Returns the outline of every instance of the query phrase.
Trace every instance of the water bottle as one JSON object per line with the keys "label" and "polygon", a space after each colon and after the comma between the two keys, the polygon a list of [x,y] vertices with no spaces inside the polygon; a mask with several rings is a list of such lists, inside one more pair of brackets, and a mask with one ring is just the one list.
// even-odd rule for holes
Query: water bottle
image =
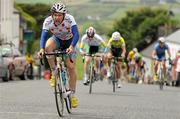
{"label": "water bottle", "polygon": [[66,85],[66,74],[65,76],[66,72],[63,70],[61,73],[61,74],[63,85]]}

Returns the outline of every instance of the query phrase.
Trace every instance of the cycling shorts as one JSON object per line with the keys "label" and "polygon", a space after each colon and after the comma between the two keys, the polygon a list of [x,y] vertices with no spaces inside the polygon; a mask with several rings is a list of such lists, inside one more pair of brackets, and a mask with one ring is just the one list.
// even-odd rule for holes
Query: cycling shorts
{"label": "cycling shorts", "polygon": [[112,55],[116,57],[120,57],[122,53],[122,48],[117,48],[112,46],[111,49]]}
{"label": "cycling shorts", "polygon": [[[66,40],[62,40],[58,38],[54,35],[53,35],[49,38],[55,41],[56,42],[56,46],[58,50],[59,49],[65,50],[66,49],[71,45],[72,39]],[[72,58],[76,58],[77,56],[77,48],[75,47],[73,52],[70,56]],[[69,58],[69,56],[70,55],[66,55],[65,58]]]}
{"label": "cycling shorts", "polygon": [[165,55],[163,56],[157,56],[156,59],[158,61],[166,61],[166,59]]}

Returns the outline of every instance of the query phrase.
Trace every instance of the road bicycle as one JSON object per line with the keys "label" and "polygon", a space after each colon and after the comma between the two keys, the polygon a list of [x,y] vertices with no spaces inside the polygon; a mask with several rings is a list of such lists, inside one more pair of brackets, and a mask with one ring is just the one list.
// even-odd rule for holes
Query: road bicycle
{"label": "road bicycle", "polygon": [[109,78],[112,82],[113,88],[113,92],[115,92],[115,89],[118,81],[117,76],[117,68],[116,70],[118,61],[122,61],[124,59],[122,57],[118,57],[112,56],[111,60],[110,61],[110,67],[111,77]]}
{"label": "road bicycle", "polygon": [[[165,77],[166,79],[164,72],[163,65],[163,61],[161,60],[159,61],[158,59],[159,64],[158,62],[157,74],[159,85],[160,90],[163,90],[163,87],[165,83]],[[169,64],[172,65],[172,62],[169,58]],[[167,72],[166,73],[167,75]],[[167,83],[167,82],[166,81],[166,83]]]}
{"label": "road bicycle", "polygon": [[[67,55],[66,51],[59,50],[55,50],[54,52],[49,53],[45,53],[44,56],[48,56],[47,57],[51,55],[55,56],[56,62],[57,66],[56,64],[55,75],[55,84],[54,89],[55,99],[56,103],[57,111],[60,117],[62,117],[64,114],[64,102],[65,102],[68,114],[69,112],[70,114],[72,110],[71,99],[71,92],[69,86],[69,76],[66,65],[65,64],[65,56]],[[72,62],[72,59],[69,60]],[[41,60],[41,64],[43,64],[42,62]]]}
{"label": "road bicycle", "polygon": [[[92,85],[95,80],[98,80],[96,75],[95,66],[95,57],[103,57],[101,55],[93,54],[86,54],[83,56],[87,56],[91,57],[91,59],[89,69],[89,81],[88,79],[89,85],[89,94],[93,93],[92,92]],[[99,60],[102,61],[102,58]],[[84,59],[83,57],[83,61],[84,63]]]}

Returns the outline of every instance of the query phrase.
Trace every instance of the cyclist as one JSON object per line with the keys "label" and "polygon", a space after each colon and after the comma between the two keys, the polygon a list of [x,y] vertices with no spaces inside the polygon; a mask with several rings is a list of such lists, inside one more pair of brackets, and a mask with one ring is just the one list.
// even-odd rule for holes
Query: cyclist
{"label": "cyclist", "polygon": [[[49,53],[58,48],[60,48],[67,51],[67,54],[69,54],[73,61],[74,62],[70,62],[69,57],[70,56],[67,56],[65,62],[69,72],[70,78],[70,89],[72,92],[71,100],[72,104],[72,107],[77,107],[77,98],[75,97],[76,83],[76,68],[75,70],[76,49],[75,47],[77,43],[79,38],[79,34],[78,30],[77,25],[73,16],[67,13],[67,11],[66,7],[62,2],[53,4],[50,10],[51,12],[51,16],[47,17],[44,22],[43,25],[41,36],[40,45],[40,52],[39,50],[38,55],[41,59],[44,52],[45,52]],[[53,56],[48,56],[47,58],[51,69],[52,75],[50,81],[50,86],[53,87],[54,87],[55,77],[55,68],[56,66],[55,61],[55,57]],[[48,31],[51,31],[52,35],[47,41],[47,37]]]}
{"label": "cyclist", "polygon": [[169,57],[169,61],[171,57],[170,49],[169,51],[169,47],[165,42],[165,38],[163,37],[159,37],[158,39],[158,43],[156,44],[152,53],[152,58],[155,59],[154,66],[154,71],[155,75],[154,78],[156,81],[157,77],[157,71],[158,65],[160,62],[161,61],[162,61],[163,67],[164,77],[166,74],[166,58],[165,53],[166,55],[165,51],[167,50],[168,55]]}
{"label": "cyclist", "polygon": [[[108,62],[112,57],[113,56],[118,57],[122,56],[121,57],[125,58],[126,50],[125,42],[123,37],[122,37],[118,31],[114,31],[116,32],[112,33],[112,35],[108,42],[107,47],[108,50],[109,48],[109,52],[107,54],[106,66],[107,68],[107,76],[108,78],[112,76],[111,75],[109,64]],[[120,78],[121,72],[121,63],[122,62],[118,61],[117,66],[117,71],[118,77],[117,75],[118,83],[118,88],[121,88],[122,86]]]}
{"label": "cyclist", "polygon": [[137,52],[138,54],[138,52],[137,48],[133,48],[128,54],[127,58],[129,69],[129,73],[132,74],[130,75],[134,77],[135,71],[135,63],[134,56]]}
{"label": "cyclist", "polygon": [[[141,77],[141,63],[143,62],[142,59],[142,55],[138,52],[137,51],[134,55],[133,60],[134,58],[135,64],[135,68],[134,73],[135,71],[134,75],[136,79],[137,82],[139,83],[141,83],[142,80],[140,79]],[[139,82],[139,81],[140,81],[141,82]]]}
{"label": "cyclist", "polygon": [[[79,50],[81,55],[90,54],[94,54],[99,52],[100,50],[100,46],[103,45],[101,46],[106,46],[106,44],[103,38],[101,38],[101,36],[96,33],[95,29],[91,26],[86,30],[86,34],[83,35],[81,41],[80,46],[80,50]],[[86,85],[88,84],[88,79],[89,75],[88,70],[91,58],[89,57],[91,56],[85,56],[84,59],[85,57],[84,61],[85,59],[84,66],[84,71],[85,71],[84,75],[84,79],[83,84]],[[95,58],[96,65],[95,69],[96,73],[96,76],[99,76],[100,72],[99,66],[99,62],[98,58]]]}

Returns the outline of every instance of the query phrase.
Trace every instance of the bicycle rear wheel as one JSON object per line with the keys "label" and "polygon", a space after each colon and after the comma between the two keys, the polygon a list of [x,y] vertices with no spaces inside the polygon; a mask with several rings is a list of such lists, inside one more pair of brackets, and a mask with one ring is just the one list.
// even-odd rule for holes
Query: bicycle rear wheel
{"label": "bicycle rear wheel", "polygon": [[57,77],[56,75],[55,82],[55,88],[54,86],[55,90],[55,99],[56,103],[57,111],[60,117],[62,117],[64,112],[64,100],[62,92],[61,81],[59,76],[60,76],[59,72]]}

